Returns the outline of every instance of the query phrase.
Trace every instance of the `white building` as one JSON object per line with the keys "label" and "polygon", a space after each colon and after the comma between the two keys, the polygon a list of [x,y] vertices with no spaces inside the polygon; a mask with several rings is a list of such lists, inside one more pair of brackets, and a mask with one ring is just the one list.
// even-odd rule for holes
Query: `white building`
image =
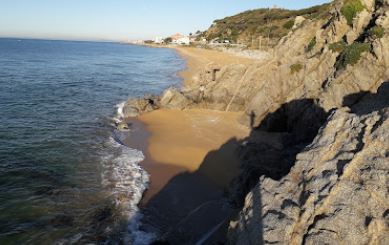
{"label": "white building", "polygon": [[190,43],[190,38],[186,36],[185,37],[179,38],[176,42],[177,44],[184,45],[189,45]]}
{"label": "white building", "polygon": [[161,37],[156,37],[154,41],[154,43],[158,44],[162,44],[164,41],[165,40]]}
{"label": "white building", "polygon": [[178,33],[176,34],[172,36],[171,35],[172,42],[173,44],[184,45],[189,45],[190,43],[190,38],[187,36],[185,36],[181,34]]}

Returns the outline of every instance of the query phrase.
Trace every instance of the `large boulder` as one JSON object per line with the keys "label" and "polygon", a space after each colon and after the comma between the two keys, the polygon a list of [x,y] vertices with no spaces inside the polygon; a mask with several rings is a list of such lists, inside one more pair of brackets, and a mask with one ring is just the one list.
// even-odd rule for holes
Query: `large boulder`
{"label": "large boulder", "polygon": [[125,104],[123,108],[123,113],[125,118],[134,117],[135,117],[144,112],[149,112],[160,108],[159,101],[159,97],[157,96],[149,96],[147,95],[142,98],[133,99],[129,99]]}
{"label": "large boulder", "polygon": [[160,103],[162,108],[173,109],[179,109],[181,110],[187,107],[191,102],[182,92],[175,88],[170,88],[165,91],[162,96],[160,100]]}

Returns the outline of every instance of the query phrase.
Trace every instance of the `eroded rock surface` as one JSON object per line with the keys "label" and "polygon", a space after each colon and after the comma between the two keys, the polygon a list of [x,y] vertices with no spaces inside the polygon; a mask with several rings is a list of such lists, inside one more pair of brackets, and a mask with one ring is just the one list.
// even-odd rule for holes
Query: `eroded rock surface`
{"label": "eroded rock surface", "polygon": [[365,9],[356,15],[351,24],[346,19],[341,10],[346,1],[337,0],[332,3],[331,17],[327,19],[301,19],[288,35],[281,39],[272,52],[272,57],[257,62],[251,65],[230,65],[222,67],[210,63],[194,80],[193,86],[180,89],[169,88],[163,95],[128,101],[124,109],[125,116],[135,116],[141,113],[161,108],[177,109],[202,108],[229,111],[242,111],[240,122],[252,128],[251,136],[240,142],[241,173],[234,180],[228,193],[231,201],[237,208],[243,208],[238,217],[230,223],[228,238],[229,244],[389,244],[389,51],[389,0],[360,0]]}
{"label": "eroded rock surface", "polygon": [[361,102],[354,106],[351,112],[345,108],[339,109],[333,112],[312,143],[304,151],[297,155],[296,163],[288,175],[278,181],[268,177],[262,176],[258,183],[246,197],[244,207],[239,216],[238,220],[231,222],[229,234],[229,244],[389,244],[389,115],[389,108],[388,89],[381,89],[382,94],[365,96]]}

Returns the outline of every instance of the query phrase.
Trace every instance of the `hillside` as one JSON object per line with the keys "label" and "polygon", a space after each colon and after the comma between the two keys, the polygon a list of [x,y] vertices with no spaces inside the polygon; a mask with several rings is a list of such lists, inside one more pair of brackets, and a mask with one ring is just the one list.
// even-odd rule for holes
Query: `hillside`
{"label": "hillside", "polygon": [[[227,244],[389,244],[389,86],[389,0],[336,0],[322,17],[306,19],[280,39],[271,51],[269,57],[249,65],[235,64],[224,66],[213,63],[205,67],[203,71],[192,78],[192,86],[181,89],[168,89],[162,96],[128,101],[124,112],[131,115],[161,108],[187,109],[196,108],[242,112],[240,122],[251,128],[250,136],[237,142],[239,149],[236,153],[240,160],[240,169],[231,183],[228,192],[230,203],[240,211],[229,223]],[[196,241],[190,234],[178,230],[169,232]],[[164,238],[170,242],[174,237]]]}
{"label": "hillside", "polygon": [[203,34],[208,40],[212,40],[216,38],[223,40],[228,40],[234,43],[238,43],[246,45],[250,48],[255,48],[266,47],[269,45],[273,46],[292,29],[295,23],[295,19],[298,15],[307,19],[320,19],[328,17],[331,4],[322,5],[300,10],[291,10],[275,8],[271,9],[260,9],[247,11],[236,15],[219,20],[214,21],[211,27]]}

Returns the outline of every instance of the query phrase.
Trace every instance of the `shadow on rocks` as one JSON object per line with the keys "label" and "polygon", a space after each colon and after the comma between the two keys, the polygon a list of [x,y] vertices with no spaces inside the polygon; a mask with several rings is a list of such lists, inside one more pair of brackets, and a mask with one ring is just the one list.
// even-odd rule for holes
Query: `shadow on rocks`
{"label": "shadow on rocks", "polygon": [[382,83],[375,94],[366,91],[345,96],[343,100],[343,106],[348,106],[351,110],[351,112],[359,115],[363,115],[371,113],[373,111],[379,110],[389,106],[389,82],[387,81]]}
{"label": "shadow on rocks", "polygon": [[[227,235],[229,222],[243,206],[247,195],[259,182],[259,178],[263,176],[278,180],[287,175],[295,163],[297,154],[312,142],[327,119],[328,114],[314,99],[300,99],[282,105],[274,112],[269,114],[263,119],[258,127],[254,127],[253,123],[255,118],[254,112],[250,113],[251,129],[250,135],[243,140],[231,139],[217,150],[209,152],[198,170],[192,173],[182,173],[172,178],[166,186],[148,202],[143,210],[146,215],[146,222],[153,225],[161,234],[161,239],[154,244],[223,244],[227,242]],[[363,92],[348,95],[343,98],[343,106],[349,107],[353,113],[363,115],[389,106],[389,82],[384,82],[375,94]],[[263,229],[261,208],[255,208],[251,220],[255,220],[256,226],[255,234],[256,240],[251,244],[263,244]],[[252,204],[258,207],[262,206],[261,194],[257,191],[251,195]],[[237,161],[230,161],[233,157]],[[234,240],[233,236],[228,238]]]}
{"label": "shadow on rocks", "polygon": [[[267,116],[257,128],[253,127],[249,136],[241,141],[233,138],[228,141],[217,150],[209,152],[198,170],[192,173],[182,173],[172,178],[161,191],[148,202],[143,209],[145,216],[146,230],[157,230],[161,238],[156,244],[199,244],[216,244],[225,242],[229,223],[233,216],[237,214],[237,210],[243,206],[245,197],[248,193],[258,182],[260,176],[264,175],[277,180],[288,174],[295,161],[296,155],[305,147],[310,144],[327,118],[327,114],[312,98],[293,101],[283,105],[276,111]],[[261,198],[258,192],[253,200],[261,204]],[[260,231],[257,242],[261,243],[262,236]],[[261,217],[260,210],[257,210],[257,217]],[[236,161],[231,161],[232,157]]]}

